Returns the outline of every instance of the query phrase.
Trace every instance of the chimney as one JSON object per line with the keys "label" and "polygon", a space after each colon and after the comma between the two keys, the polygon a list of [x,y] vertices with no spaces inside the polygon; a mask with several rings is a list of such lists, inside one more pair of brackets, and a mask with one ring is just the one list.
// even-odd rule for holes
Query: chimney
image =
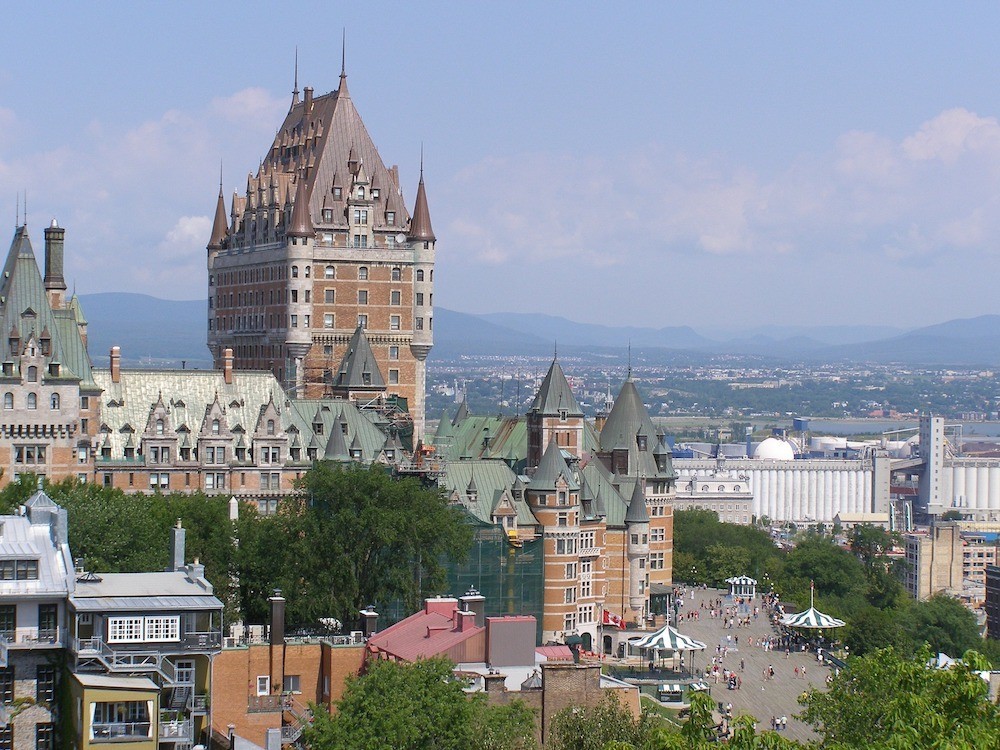
{"label": "chimney", "polygon": [[231,385],[233,382],[233,366],[234,358],[232,348],[226,348],[223,352],[223,369],[224,381],[227,385]]}
{"label": "chimney", "polygon": [[175,526],[170,529],[171,571],[180,571],[185,569],[185,543],[186,533],[180,518],[178,518]]}
{"label": "chimney", "polygon": [[284,635],[285,621],[285,605],[286,601],[281,595],[281,589],[275,589],[273,596],[269,598],[270,606],[270,636],[269,641],[271,646],[283,646],[285,641]]}
{"label": "chimney", "polygon": [[313,97],[314,89],[308,86],[303,88],[304,98],[304,111],[308,114],[312,110]]}
{"label": "chimney", "polygon": [[475,626],[480,627],[485,626],[485,597],[478,592],[475,588],[471,588],[459,599],[465,610],[472,611],[475,615]]}
{"label": "chimney", "polygon": [[63,295],[67,288],[63,274],[64,240],[65,230],[57,225],[56,219],[52,219],[51,225],[44,230],[45,254],[45,273],[44,284],[49,297],[50,307],[61,307]]}
{"label": "chimney", "polygon": [[375,610],[374,605],[368,605],[365,610],[360,610],[362,630],[366,639],[373,635],[377,632],[377,628],[378,614]]}
{"label": "chimney", "polygon": [[113,346],[110,351],[110,359],[111,381],[114,383],[120,383],[120,368],[121,350],[119,346]]}
{"label": "chimney", "polygon": [[483,676],[484,682],[484,691],[488,694],[502,693],[506,691],[505,682],[506,676],[500,672],[491,672]]}
{"label": "chimney", "polygon": [[455,615],[456,625],[455,630],[458,632],[467,632],[476,627],[476,613],[468,610],[456,610]]}

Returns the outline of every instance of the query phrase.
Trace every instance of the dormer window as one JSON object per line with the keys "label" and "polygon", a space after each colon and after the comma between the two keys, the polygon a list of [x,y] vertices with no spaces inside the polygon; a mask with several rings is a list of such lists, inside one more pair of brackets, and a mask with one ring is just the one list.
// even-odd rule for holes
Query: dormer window
{"label": "dormer window", "polygon": [[362,186],[358,186],[357,189],[357,198],[361,200],[365,200],[365,188]]}
{"label": "dormer window", "polygon": [[377,200],[380,196],[380,192],[379,188],[372,188],[371,192],[371,196],[373,200]]}
{"label": "dormer window", "polygon": [[266,431],[268,435],[275,435],[275,424],[274,420],[267,420]]}
{"label": "dormer window", "polygon": [[333,219],[333,213],[332,209],[322,209],[322,217],[323,221],[327,223],[331,223]]}
{"label": "dormer window", "polygon": [[211,424],[211,428],[212,434],[219,434],[220,430],[220,422],[218,419],[214,419]]}
{"label": "dormer window", "polygon": [[155,433],[158,435],[164,435],[164,422],[161,418],[155,421]]}
{"label": "dormer window", "polygon": [[559,412],[560,421],[564,422],[567,421],[568,417],[568,410],[564,409],[560,409]]}
{"label": "dormer window", "polygon": [[638,450],[643,451],[647,451],[647,440],[646,436],[642,435],[637,435],[637,442]]}
{"label": "dormer window", "polygon": [[27,382],[38,382],[38,368],[35,366],[29,366],[27,369]]}
{"label": "dormer window", "polygon": [[338,200],[342,199],[342,187],[333,187],[333,197]]}
{"label": "dormer window", "polygon": [[395,225],[395,211],[386,211],[386,224],[390,226]]}

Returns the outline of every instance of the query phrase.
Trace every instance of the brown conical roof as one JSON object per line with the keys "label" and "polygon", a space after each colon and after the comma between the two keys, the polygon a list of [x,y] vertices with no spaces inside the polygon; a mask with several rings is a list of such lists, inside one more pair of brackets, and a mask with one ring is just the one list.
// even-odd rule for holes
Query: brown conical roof
{"label": "brown conical roof", "polygon": [[427,241],[436,241],[432,228],[426,196],[423,177],[423,171],[421,168],[421,174],[416,196],[410,227],[409,236],[411,239]]}
{"label": "brown conical roof", "polygon": [[314,228],[310,216],[309,205],[310,187],[304,179],[300,178],[296,193],[289,226],[286,232],[286,236],[299,237],[310,237],[314,235]]}
{"label": "brown conical roof", "polygon": [[227,235],[228,225],[224,197],[220,187],[211,238],[208,244],[208,249],[221,249],[224,241]]}

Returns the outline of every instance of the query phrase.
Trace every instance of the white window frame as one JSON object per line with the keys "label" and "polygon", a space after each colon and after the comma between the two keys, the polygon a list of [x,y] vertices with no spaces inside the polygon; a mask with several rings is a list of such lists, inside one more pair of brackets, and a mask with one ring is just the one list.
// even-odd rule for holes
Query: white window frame
{"label": "white window frame", "polygon": [[110,617],[107,621],[107,643],[138,643],[143,641],[143,629],[144,619],[140,616],[131,616],[127,617]]}
{"label": "white window frame", "polygon": [[270,675],[261,675],[256,677],[256,692],[257,696],[265,696],[270,694]]}
{"label": "white window frame", "polygon": [[180,615],[168,615],[166,616],[146,616],[144,624],[144,640],[147,642],[176,642],[180,640]]}

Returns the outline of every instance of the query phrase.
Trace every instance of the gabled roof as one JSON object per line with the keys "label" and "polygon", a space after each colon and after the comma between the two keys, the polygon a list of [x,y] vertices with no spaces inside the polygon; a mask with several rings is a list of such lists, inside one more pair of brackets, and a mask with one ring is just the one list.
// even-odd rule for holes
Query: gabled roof
{"label": "gabled roof", "polygon": [[562,456],[561,450],[553,439],[549,444],[529,484],[529,490],[536,491],[544,491],[555,490],[557,482],[561,478],[565,481],[571,491],[579,489],[579,485]]}
{"label": "gabled roof", "polygon": [[[536,525],[537,521],[523,497],[517,499],[513,490],[517,482],[517,477],[507,464],[498,460],[466,460],[448,462],[445,467],[445,473],[438,482],[449,496],[457,496],[465,510],[482,523],[493,523],[493,516],[505,495],[509,497],[514,509],[519,527]],[[474,473],[476,494],[470,496],[468,490],[473,478]]]}
{"label": "gabled roof", "polygon": [[[633,381],[629,378],[624,383],[612,409],[600,433],[600,449],[605,452],[624,449],[628,451],[628,470],[624,475],[635,478],[642,477],[662,479],[676,478],[669,452],[664,453],[665,448]],[[639,450],[639,441],[645,442],[645,450]],[[657,457],[661,458],[662,470],[657,464]]]}
{"label": "gabled roof", "polygon": [[362,389],[385,390],[385,382],[379,368],[367,337],[360,324],[354,332],[337,374],[334,387],[340,389]]}
{"label": "gabled roof", "polygon": [[558,361],[554,359],[541,385],[530,410],[543,415],[558,415],[563,411],[567,412],[567,416],[582,417],[583,412],[577,401]]}

